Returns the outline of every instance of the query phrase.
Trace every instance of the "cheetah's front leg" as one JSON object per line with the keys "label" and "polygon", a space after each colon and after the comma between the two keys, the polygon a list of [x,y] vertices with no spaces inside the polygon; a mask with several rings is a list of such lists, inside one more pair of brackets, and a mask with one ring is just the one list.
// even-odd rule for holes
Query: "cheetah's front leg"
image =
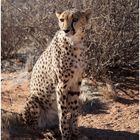
{"label": "cheetah's front leg", "polygon": [[59,83],[56,91],[57,99],[58,114],[59,120],[59,128],[61,132],[62,138],[62,140],[70,140],[70,128],[69,126],[70,114],[68,114],[67,101],[67,92],[65,88],[65,84],[61,83]]}
{"label": "cheetah's front leg", "polygon": [[71,120],[70,118],[71,124],[70,125],[72,126],[70,126],[72,130],[72,134],[74,135],[75,139],[79,136],[79,131],[77,123],[78,118],[79,114],[79,99],[80,91],[75,92],[77,91],[69,91],[68,94],[68,100],[69,98],[68,102],[68,106],[69,110],[71,113]]}

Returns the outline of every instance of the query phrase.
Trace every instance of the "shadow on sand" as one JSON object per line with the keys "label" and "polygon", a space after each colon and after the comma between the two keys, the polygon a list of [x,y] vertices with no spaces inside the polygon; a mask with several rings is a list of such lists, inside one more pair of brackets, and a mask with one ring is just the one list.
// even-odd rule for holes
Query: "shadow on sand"
{"label": "shadow on sand", "polygon": [[117,97],[115,100],[115,101],[120,103],[123,104],[129,105],[137,103],[139,103],[139,100],[137,99],[128,99],[120,97]]}
{"label": "shadow on sand", "polygon": [[108,114],[107,109],[108,111],[108,108],[107,103],[102,102],[98,99],[94,99],[94,100],[89,101],[83,104],[82,107],[82,111],[81,109],[82,115],[91,114],[99,114],[103,113],[104,114]]}
{"label": "shadow on sand", "polygon": [[[136,133],[132,133],[125,131],[118,131],[103,129],[87,128],[81,127],[79,128],[81,133],[81,134],[87,136],[88,138],[88,140],[139,140],[139,135]],[[15,134],[17,135],[10,138],[13,138],[10,140],[41,140],[45,138],[42,134],[36,133],[31,133],[29,134],[30,133],[26,134],[19,135]],[[61,140],[60,136],[58,136],[54,138],[57,140]],[[45,140],[52,140],[54,139],[50,137],[46,137],[48,138]]]}
{"label": "shadow on sand", "polygon": [[139,135],[136,133],[132,133],[124,131],[117,131],[102,129],[88,128],[80,127],[80,132],[86,136],[91,140],[139,140]]}

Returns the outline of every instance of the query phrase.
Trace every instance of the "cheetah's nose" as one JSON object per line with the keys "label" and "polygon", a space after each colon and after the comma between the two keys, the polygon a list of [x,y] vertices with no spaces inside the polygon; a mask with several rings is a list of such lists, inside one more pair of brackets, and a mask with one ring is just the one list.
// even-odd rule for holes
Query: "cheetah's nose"
{"label": "cheetah's nose", "polygon": [[67,33],[71,30],[64,30],[65,33]]}

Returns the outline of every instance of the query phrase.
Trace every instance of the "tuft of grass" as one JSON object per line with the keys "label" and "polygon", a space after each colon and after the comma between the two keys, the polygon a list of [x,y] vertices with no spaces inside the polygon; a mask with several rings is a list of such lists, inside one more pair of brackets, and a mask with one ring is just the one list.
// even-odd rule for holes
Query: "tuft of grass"
{"label": "tuft of grass", "polygon": [[15,133],[18,129],[23,128],[24,128],[23,120],[22,119],[20,114],[19,113],[11,112],[7,111],[2,109],[1,112],[1,122],[2,136],[4,139],[4,140],[9,138],[11,137],[11,133]]}

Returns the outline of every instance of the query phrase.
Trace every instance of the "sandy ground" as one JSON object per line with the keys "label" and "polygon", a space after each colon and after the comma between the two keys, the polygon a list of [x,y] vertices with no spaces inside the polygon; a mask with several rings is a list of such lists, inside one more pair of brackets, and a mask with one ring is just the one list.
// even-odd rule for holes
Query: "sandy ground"
{"label": "sandy ground", "polygon": [[[102,99],[104,98],[95,99],[91,100],[83,105],[83,109],[78,122],[81,133],[85,135],[91,140],[138,140],[139,127],[138,124],[138,116],[139,112],[138,101],[137,99],[131,99],[130,97],[124,96],[126,97],[119,97],[117,101],[108,100]],[[25,103],[26,98],[29,94],[29,80],[30,74],[26,72],[22,71],[24,72],[6,73],[2,73],[2,97],[1,95],[2,103],[2,109],[9,111],[18,112],[22,110]],[[43,139],[45,138],[37,137],[33,133],[34,137],[31,136],[25,137],[16,138],[16,140],[21,140],[19,139],[26,140],[32,139],[39,140]]]}

